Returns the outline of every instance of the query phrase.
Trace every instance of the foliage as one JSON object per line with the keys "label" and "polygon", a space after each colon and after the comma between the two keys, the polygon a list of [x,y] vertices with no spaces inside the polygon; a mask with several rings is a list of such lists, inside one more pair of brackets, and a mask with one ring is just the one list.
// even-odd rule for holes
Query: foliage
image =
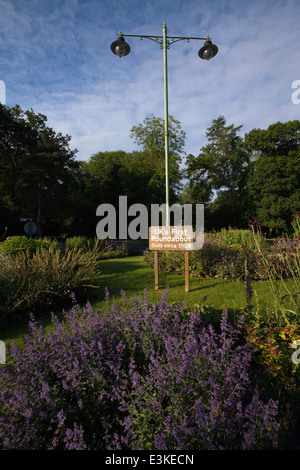
{"label": "foliage", "polygon": [[254,129],[245,135],[245,144],[251,153],[254,167],[254,171],[250,174],[248,186],[253,208],[251,217],[255,217],[259,219],[263,226],[268,228],[279,234],[290,232],[290,221],[294,212],[299,210],[300,190],[299,184],[300,164],[300,121],[294,120],[284,123],[278,122],[269,126],[267,130]]}
{"label": "foliage", "polygon": [[[300,236],[295,229],[295,234],[293,239],[283,238],[278,240],[272,247],[266,250],[262,244],[261,225],[257,220],[253,223],[250,223],[257,249],[260,257],[260,261],[267,275],[267,279],[273,293],[276,306],[279,311],[281,316],[285,322],[287,324],[300,318],[300,294],[299,290],[300,268]],[[285,291],[284,295],[280,292],[278,280],[288,279],[289,283],[281,283],[284,287]],[[287,308],[285,304],[287,298],[292,307]],[[295,226],[297,229],[297,222]]]}
{"label": "foliage", "polygon": [[293,216],[293,222],[292,220],[291,224],[293,227],[294,233],[297,238],[300,232],[300,211],[297,211]]}
{"label": "foliage", "polygon": [[38,248],[43,248],[47,249],[51,246],[56,249],[62,248],[61,244],[56,240],[45,237],[43,239],[37,238],[29,238],[25,236],[12,236],[0,243],[0,253],[13,255],[16,254],[27,252],[27,255],[31,257],[35,253]]}
{"label": "foliage", "polygon": [[55,250],[61,249],[62,253],[69,250],[80,250],[86,255],[96,250],[98,254],[98,259],[102,259],[122,257],[128,255],[127,243],[118,243],[108,240],[100,240],[95,237],[93,238],[80,235],[82,236],[77,236],[58,239],[50,238],[46,237],[42,238],[29,238],[25,236],[17,236],[7,237],[7,239],[0,243],[0,253],[7,254],[18,254],[25,251],[30,258],[39,248],[45,248],[47,251],[50,247]]}
{"label": "foliage", "polygon": [[0,314],[2,323],[26,316],[31,311],[39,310],[47,311],[62,305],[66,306],[70,304],[71,293],[86,285],[90,285],[90,278],[99,274],[98,254],[96,248],[87,254],[80,249],[69,250],[64,254],[60,248],[50,245],[49,249],[39,246],[32,254],[28,250],[16,254],[0,253]]}
{"label": "foliage", "polygon": [[[200,277],[210,277],[234,280],[243,280],[247,274],[254,280],[267,280],[272,273],[274,280],[283,279],[294,279],[296,286],[300,275],[299,260],[300,236],[295,237],[292,242],[287,237],[279,238],[271,247],[267,243],[265,237],[261,230],[254,235],[251,229],[252,222],[248,230],[228,229],[223,228],[220,232],[205,233],[203,247],[199,250],[191,251],[189,257],[190,275]],[[184,257],[182,252],[162,252],[159,255],[160,269],[165,271],[184,274]],[[153,266],[154,262],[153,252],[146,251],[144,260]]]}
{"label": "foliage", "polygon": [[[225,192],[228,193],[228,201],[231,213],[230,216],[230,223],[236,225],[237,221],[240,217],[243,195],[245,191],[249,169],[249,157],[243,146],[242,140],[237,134],[240,130],[242,126],[235,127],[233,124],[226,126],[226,120],[222,115],[213,120],[206,133],[208,144],[202,148],[200,154],[196,157],[189,155],[187,162],[187,174],[190,186],[194,189],[194,196],[196,201],[199,201],[199,194],[208,196],[212,194],[213,189],[219,191],[219,195]],[[201,202],[208,202],[206,199]]]}
{"label": "foliage", "polygon": [[[144,120],[143,123],[132,127],[130,137],[134,138],[134,142],[142,146],[145,157],[144,165],[147,169],[150,166],[152,173],[151,181],[156,183],[156,186],[161,189],[158,193],[165,192],[165,124],[163,119],[151,115]],[[181,128],[181,124],[173,116],[169,116],[168,129],[169,161],[169,179],[170,201],[172,202],[181,186],[182,172],[180,168],[182,161],[183,151],[187,134]],[[158,196],[155,202],[161,203],[165,201]]]}
{"label": "foliage", "polygon": [[[129,204],[142,203],[149,209],[151,204],[161,204],[165,202],[165,163],[164,146],[165,140],[163,119],[152,116],[148,117],[140,124],[132,127],[130,137],[143,149],[126,152],[122,150],[97,152],[87,161],[75,161],[76,150],[70,148],[71,137],[55,131],[47,125],[47,117],[32,110],[23,111],[18,105],[12,108],[0,104],[0,219],[2,224],[1,233],[6,226],[8,235],[23,233],[19,218],[32,217],[37,224],[39,235],[72,236],[85,235],[93,238],[97,224],[96,209],[102,202],[118,207],[118,195],[127,195]],[[245,227],[248,219],[259,218],[265,228],[279,235],[290,232],[290,222],[292,214],[299,209],[299,121],[272,124],[267,130],[253,129],[243,139],[237,135],[242,126],[227,125],[224,116],[214,119],[206,134],[208,142],[200,151],[198,156],[188,155],[183,163],[186,135],[179,122],[170,115],[169,122],[169,158],[170,204],[175,202],[196,204],[200,202],[206,204],[206,228],[210,230],[230,226]],[[183,176],[187,182],[182,192]]]}
{"label": "foliage", "polygon": [[[249,247],[254,248],[253,243],[253,237],[251,232],[231,229],[228,230],[224,229],[220,232],[205,235],[203,247],[199,250],[191,251],[189,257],[190,275],[200,277],[212,277],[226,279],[243,279],[245,275],[245,262],[248,271],[253,275],[253,278],[258,278],[259,274],[255,275],[256,263],[256,256],[255,252],[248,254]],[[184,273],[184,256],[183,252],[166,252],[159,252],[159,257],[160,269],[168,272],[172,272],[180,274]],[[154,265],[154,259],[153,252],[146,251],[144,260],[152,266]]]}
{"label": "foliage", "polygon": [[[138,145],[142,145],[144,149],[154,153],[164,154],[165,144],[165,124],[163,119],[152,116],[147,118],[142,122],[144,123],[132,127],[130,135]],[[169,147],[170,155],[181,155],[185,144],[186,134],[182,129],[179,121],[175,120],[173,116],[169,116],[168,128],[169,132]]]}
{"label": "foliage", "polygon": [[300,339],[299,317],[300,311],[300,294],[299,289],[300,267],[300,238],[297,230],[299,213],[295,213],[293,226],[295,231],[293,239],[285,237],[277,240],[272,247],[266,250],[262,248],[261,224],[257,221],[250,224],[257,249],[261,256],[261,260],[267,272],[267,281],[271,289],[275,308],[264,318],[257,312],[253,311],[251,303],[252,291],[248,303],[247,323],[245,327],[245,339],[256,349],[255,361],[266,369],[269,374],[269,380],[280,390],[294,397],[293,407],[299,408],[299,401],[300,371],[298,363],[292,360],[293,347],[298,344]]}
{"label": "foliage", "polygon": [[[243,280],[245,276],[246,271],[251,274],[252,279],[264,279],[266,274],[262,268],[258,268],[259,259],[252,252],[248,255],[242,251],[239,246],[234,246],[228,247],[220,245],[215,240],[206,239],[203,246],[200,250],[191,251],[189,255],[189,271],[191,276],[207,278],[215,278],[229,280]],[[172,273],[183,274],[185,268],[183,252],[165,252],[159,252],[159,265],[161,270]],[[145,261],[149,263],[152,268],[154,265],[154,257],[153,252],[146,251],[144,257]]]}
{"label": "foliage", "polygon": [[49,215],[56,206],[57,196],[60,201],[60,210],[65,204],[66,192],[65,187],[72,182],[71,172],[78,164],[74,161],[76,150],[69,149],[70,136],[57,133],[51,128],[47,126],[47,116],[40,114],[35,114],[32,109],[24,112],[19,106],[11,108],[0,104],[0,155],[1,159],[0,176],[0,185],[4,198],[0,202],[5,208],[10,210],[13,219],[15,220],[21,217],[33,217],[37,222],[38,235],[42,237],[42,225],[44,217],[44,210]]}
{"label": "foliage", "polygon": [[278,384],[282,384],[288,390],[299,390],[300,382],[300,372],[299,365],[293,362],[291,357],[293,352],[292,346],[294,342],[300,340],[300,328],[299,324],[287,324],[283,326],[273,326],[275,327],[254,325],[246,327],[245,338],[257,351],[256,360],[268,369],[273,379],[275,378]]}
{"label": "foliage", "polygon": [[[217,232],[211,232],[208,234],[208,238],[216,241],[220,245],[236,248],[241,250],[245,252],[256,252],[256,246],[254,238],[251,229],[235,229],[230,227],[228,229],[224,228]],[[262,236],[262,243],[264,239]]]}
{"label": "foliage", "polygon": [[23,347],[13,343],[9,349],[8,363],[0,369],[0,447],[4,449],[152,449],[167,450],[212,449],[272,449],[277,445],[279,423],[277,415],[278,403],[270,399],[263,403],[256,390],[252,389],[249,376],[252,355],[250,346],[241,342],[242,319],[235,329],[228,321],[225,309],[218,330],[201,320],[201,309],[190,312],[183,304],[169,304],[164,293],[159,303],[150,306],[146,291],[144,296],[127,299],[124,292],[122,305],[118,307],[108,299],[104,310],[98,314],[88,303],[82,311],[76,303],[69,312],[65,312],[63,321],[52,315],[52,331],[47,333],[32,317]]}
{"label": "foliage", "polygon": [[73,237],[68,237],[65,244],[66,250],[80,249],[87,255],[94,250],[96,250],[98,260],[112,258],[116,258],[123,257],[128,255],[128,250],[126,242],[121,243],[117,243],[113,241],[109,240],[100,240],[97,238],[92,238],[85,236],[75,236]]}

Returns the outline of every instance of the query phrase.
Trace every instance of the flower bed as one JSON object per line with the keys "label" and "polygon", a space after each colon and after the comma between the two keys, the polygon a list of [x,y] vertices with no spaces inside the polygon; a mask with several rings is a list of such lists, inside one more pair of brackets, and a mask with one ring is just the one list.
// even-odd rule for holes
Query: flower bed
{"label": "flower bed", "polygon": [[97,251],[94,250],[86,254],[79,249],[73,249],[64,254],[60,250],[51,246],[47,249],[42,247],[37,249],[31,254],[26,251],[15,254],[8,254],[0,253],[0,318],[1,326],[23,318],[28,320],[28,313],[33,311],[48,312],[52,309],[71,306],[71,292],[78,292],[87,285],[91,284],[90,279],[100,273]]}
{"label": "flower bed", "polygon": [[24,346],[12,344],[8,356],[8,363],[0,368],[0,449],[141,449],[178,450],[201,449],[270,449],[276,447],[278,439],[278,403],[270,398],[264,402],[251,384],[249,373],[253,354],[250,345],[242,341],[242,318],[235,329],[228,321],[226,308],[217,329],[202,321],[202,308],[191,311],[183,304],[174,305],[167,302],[165,292],[158,304],[150,305],[147,296],[129,299],[123,294],[123,304],[118,307],[109,301],[107,292],[107,303],[105,309],[98,313],[88,303],[82,311],[76,303],[60,322],[53,314],[51,332],[46,333],[42,326],[31,319],[29,335],[24,339]]}
{"label": "flower bed", "polygon": [[[259,234],[256,239],[259,243],[259,248],[255,242],[255,239],[250,231],[228,230],[228,236],[224,235],[227,231],[224,229],[220,234],[209,234],[205,235],[204,244],[200,250],[191,251],[189,256],[190,276],[218,278],[232,280],[243,280],[247,274],[253,280],[267,280],[270,274],[270,265],[277,279],[283,278],[288,279],[295,275],[300,278],[300,233],[291,240],[286,237],[279,239],[271,246],[267,244],[263,237]],[[180,274],[184,273],[184,252],[165,252],[161,251],[159,254],[160,264],[160,269],[166,271]],[[154,265],[154,256],[152,251],[146,251],[143,259],[152,266]],[[252,243],[249,237],[252,236]],[[243,233],[247,232],[247,236]]]}
{"label": "flower bed", "polygon": [[28,319],[28,313],[32,311],[48,312],[54,309],[71,306],[70,296],[73,291],[77,297],[84,293],[87,287],[92,287],[91,279],[100,274],[99,260],[122,257],[129,255],[125,244],[115,244],[104,240],[92,239],[85,237],[77,237],[67,238],[64,242],[47,238],[41,239],[30,239],[24,236],[15,236],[7,239],[0,244],[0,320],[1,326],[23,317]]}

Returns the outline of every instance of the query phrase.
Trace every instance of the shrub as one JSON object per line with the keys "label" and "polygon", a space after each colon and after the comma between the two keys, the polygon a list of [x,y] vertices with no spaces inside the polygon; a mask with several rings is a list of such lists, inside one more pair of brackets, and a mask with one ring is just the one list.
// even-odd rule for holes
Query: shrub
{"label": "shrub", "polygon": [[84,253],[88,254],[91,250],[97,250],[98,254],[98,259],[118,258],[128,256],[128,251],[126,243],[114,243],[113,241],[105,240],[101,240],[97,238],[91,238],[83,236],[74,236],[76,237],[66,238],[66,249],[82,249]]}
{"label": "shrub", "polygon": [[[261,227],[259,222],[250,223],[260,260],[261,264],[264,268],[268,282],[271,287],[276,307],[280,313],[283,320],[286,324],[299,320],[300,314],[300,293],[299,289],[300,267],[300,235],[296,231],[292,240],[285,237],[276,241],[273,247],[266,250],[261,242]],[[285,293],[283,296],[280,289],[280,285],[284,288]],[[287,308],[285,304],[288,299],[289,307]],[[286,279],[286,282],[278,282]]]}
{"label": "shrub", "polygon": [[241,229],[234,229],[230,227],[228,229],[224,228],[221,229],[220,232],[216,232],[208,233],[207,238],[214,241],[218,244],[224,246],[233,248],[241,251],[248,252],[256,252],[256,246],[255,241],[253,237],[252,231],[248,229],[247,230]]}
{"label": "shrub", "polygon": [[129,252],[126,242],[120,243],[115,243],[112,241],[105,240],[101,240],[101,246],[102,246],[99,257],[100,259],[104,259],[119,258],[128,256]]}
{"label": "shrub", "polygon": [[299,324],[288,324],[283,326],[276,326],[272,327],[268,326],[260,327],[253,325],[246,328],[246,340],[256,349],[257,353],[256,359],[267,368],[273,378],[276,378],[278,384],[282,384],[288,390],[299,390],[300,382],[300,371],[299,366],[292,361],[292,352],[293,354],[292,344],[296,341],[300,341],[300,328]]}
{"label": "shrub", "polygon": [[201,321],[201,309],[190,312],[184,304],[168,304],[165,293],[159,303],[150,306],[146,291],[144,296],[127,299],[124,292],[122,305],[117,306],[108,299],[104,310],[97,314],[88,303],[82,310],[75,304],[69,312],[65,312],[63,321],[52,315],[52,331],[47,333],[32,317],[23,347],[13,343],[9,349],[8,363],[0,369],[0,449],[174,449],[178,450],[201,449],[253,449],[274,448],[277,443],[278,423],[277,416],[277,403],[271,399],[265,404],[252,389],[248,373],[252,355],[250,346],[241,342],[242,321],[235,330],[228,322],[226,309],[223,313],[219,331]]}
{"label": "shrub", "polygon": [[31,311],[38,310],[46,311],[64,305],[71,305],[70,298],[72,292],[77,291],[81,287],[90,283],[90,278],[99,274],[99,264],[97,260],[97,251],[91,251],[88,256],[79,249],[70,250],[64,254],[58,249],[51,245],[48,249],[40,247],[31,255],[28,251],[17,254],[0,254],[0,313],[1,323],[15,318]]}
{"label": "shrub", "polygon": [[[257,261],[252,253],[249,255],[241,250],[241,246],[229,247],[223,245],[212,239],[207,238],[200,250],[191,251],[189,257],[189,267],[191,276],[200,277],[208,277],[235,280],[240,280],[245,278],[245,262],[247,265],[247,269],[252,278],[258,278],[258,273],[256,275]],[[160,251],[159,256],[159,262],[161,270],[172,273],[183,274],[185,269],[183,252]],[[147,251],[144,258],[153,268],[154,262],[153,252]]]}
{"label": "shrub", "polygon": [[[300,234],[296,234],[292,241],[286,237],[278,239],[270,248],[267,244],[264,236],[260,230],[253,233],[253,224],[250,222],[250,230],[243,230],[223,229],[218,233],[212,233],[205,235],[203,247],[199,250],[191,251],[189,259],[190,275],[197,277],[207,277],[234,280],[244,280],[246,275],[250,276],[252,280],[268,280],[271,274],[274,280],[297,278],[296,285],[300,275]],[[184,274],[184,257],[183,252],[174,252],[160,251],[159,256],[161,270],[180,274]],[[153,252],[147,251],[144,258],[153,268],[154,262]],[[297,227],[296,223],[299,217],[294,219],[294,226]]]}
{"label": "shrub", "polygon": [[293,222],[292,220],[291,224],[293,227],[294,236],[298,237],[298,236],[300,233],[300,211],[297,211],[293,216]]}
{"label": "shrub", "polygon": [[65,245],[67,250],[80,249],[85,252],[86,252],[93,248],[95,244],[95,240],[85,236],[73,236],[75,237],[70,237],[66,238],[66,240]]}
{"label": "shrub", "polygon": [[50,245],[51,246],[56,249],[60,249],[61,247],[60,243],[57,240],[48,238],[46,237],[42,239],[36,238],[29,238],[25,236],[13,236],[8,238],[0,243],[0,253],[13,255],[16,254],[25,253],[26,251],[27,256],[31,256],[35,253],[37,249],[42,248],[49,249]]}
{"label": "shrub", "polygon": [[84,236],[75,236],[60,240],[53,238],[29,238],[25,236],[12,236],[0,243],[0,253],[7,254],[15,254],[26,253],[26,255],[31,257],[38,249],[43,248],[48,249],[51,247],[54,249],[61,249],[63,253],[66,250],[81,250],[81,252],[87,254],[97,249],[98,255],[98,259],[103,259],[121,257],[128,255],[127,243],[115,243],[112,241],[104,240],[100,240],[96,237],[92,238]]}

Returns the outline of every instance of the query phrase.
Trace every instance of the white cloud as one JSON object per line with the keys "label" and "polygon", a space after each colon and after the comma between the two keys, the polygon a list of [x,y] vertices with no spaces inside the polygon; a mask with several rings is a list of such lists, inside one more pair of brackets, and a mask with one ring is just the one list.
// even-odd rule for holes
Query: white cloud
{"label": "white cloud", "polygon": [[6,95],[5,82],[1,80],[0,81],[0,103],[4,105],[6,104]]}
{"label": "white cloud", "polygon": [[197,53],[203,42],[197,41],[175,43],[168,52],[169,100],[169,113],[179,120],[187,134],[186,152],[196,154],[205,143],[205,130],[218,115],[224,115],[228,122],[243,126],[242,133],[256,127],[266,128],[272,122],[299,119],[300,106],[292,104],[292,82],[300,78],[299,65],[300,61],[299,32],[300,6],[297,0],[286,1],[242,2],[238,0],[209,2],[189,0],[113,0],[109,2],[96,0],[60,0],[48,1],[28,0],[25,7],[21,0],[0,0],[0,8],[3,13],[0,19],[0,39],[3,46],[0,52],[0,79],[6,81],[7,103],[10,107],[17,103],[24,109],[31,108],[47,115],[49,123],[55,130],[72,135],[71,146],[79,148],[78,159],[87,159],[97,151],[120,149],[129,151],[135,147],[129,136],[130,129],[151,114],[162,117],[164,112],[163,91],[163,56],[159,45],[147,40],[140,42],[138,38],[128,38],[132,51],[128,57],[120,59],[111,53],[110,45],[121,28],[125,34],[161,34],[163,21],[167,21],[169,35],[211,36],[220,49],[218,55],[210,62],[199,60]]}

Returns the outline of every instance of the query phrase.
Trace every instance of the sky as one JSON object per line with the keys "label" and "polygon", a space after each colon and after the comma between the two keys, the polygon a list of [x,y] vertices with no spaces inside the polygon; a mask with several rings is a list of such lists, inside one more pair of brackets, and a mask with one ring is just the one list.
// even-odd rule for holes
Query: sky
{"label": "sky", "polygon": [[300,118],[300,0],[96,0],[0,0],[0,101],[10,107],[18,104],[23,110],[32,109],[47,116],[49,126],[60,132],[71,136],[70,148],[78,150],[77,160],[87,160],[97,152],[120,150],[131,151],[138,148],[130,136],[131,129],[152,115],[164,118],[163,51],[158,43],[145,39],[125,37],[131,48],[131,53],[122,59],[111,53],[110,46],[121,31],[125,34],[161,36],[165,21],[169,36],[200,37],[209,36],[218,47],[218,54],[208,62],[198,58],[198,51],[205,41],[196,40],[175,42],[168,50],[168,94],[169,114],[179,121],[186,134],[185,153],[197,155],[207,142],[206,131],[219,116],[224,116],[227,124],[242,125],[240,136],[255,128],[266,129],[271,124]]}

